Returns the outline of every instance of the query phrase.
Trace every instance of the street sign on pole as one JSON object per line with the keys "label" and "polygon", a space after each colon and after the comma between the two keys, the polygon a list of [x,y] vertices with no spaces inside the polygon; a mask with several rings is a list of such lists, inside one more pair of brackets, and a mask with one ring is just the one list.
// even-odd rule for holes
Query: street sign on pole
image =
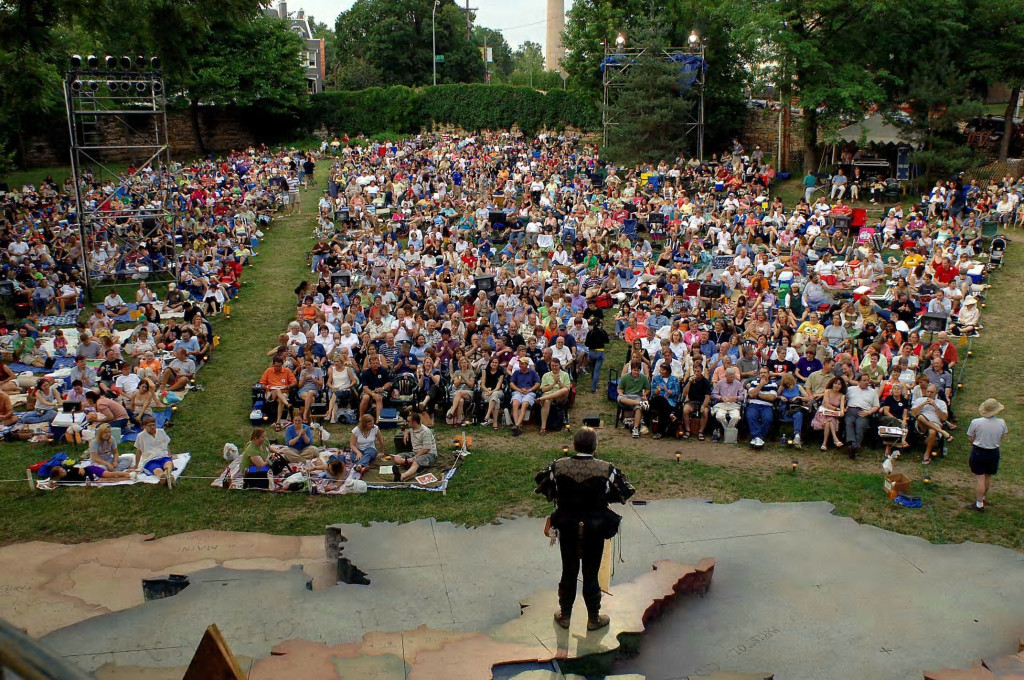
{"label": "street sign on pole", "polygon": [[444,63],[445,59],[444,55],[436,55],[434,60],[438,63]]}

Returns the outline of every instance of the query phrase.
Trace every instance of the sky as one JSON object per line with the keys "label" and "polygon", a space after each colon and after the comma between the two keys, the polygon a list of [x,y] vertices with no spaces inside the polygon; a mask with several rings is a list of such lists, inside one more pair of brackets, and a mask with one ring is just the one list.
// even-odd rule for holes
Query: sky
{"label": "sky", "polygon": [[[500,30],[513,50],[523,42],[529,40],[545,46],[545,23],[547,0],[470,0],[470,7],[477,8],[476,23],[493,29]],[[302,9],[317,20],[333,27],[336,16],[353,5],[355,0],[287,0],[289,12]],[[564,0],[566,12],[572,7],[572,0]],[[456,0],[460,5],[465,6],[465,0]],[[278,0],[273,0],[274,6]]]}

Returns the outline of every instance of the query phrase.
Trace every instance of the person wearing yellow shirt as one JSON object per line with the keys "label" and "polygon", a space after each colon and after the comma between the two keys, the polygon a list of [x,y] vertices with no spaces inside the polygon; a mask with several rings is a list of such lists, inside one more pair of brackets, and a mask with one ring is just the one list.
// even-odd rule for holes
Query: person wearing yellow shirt
{"label": "person wearing yellow shirt", "polygon": [[798,326],[797,332],[793,339],[793,346],[799,349],[804,345],[805,341],[812,338],[819,339],[823,336],[825,328],[819,321],[819,317],[817,312],[810,312],[807,319]]}

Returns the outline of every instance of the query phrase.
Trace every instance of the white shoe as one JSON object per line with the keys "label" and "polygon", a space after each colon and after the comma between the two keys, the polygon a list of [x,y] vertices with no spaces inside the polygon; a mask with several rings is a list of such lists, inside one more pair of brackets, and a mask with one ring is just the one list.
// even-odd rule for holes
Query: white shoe
{"label": "white shoe", "polygon": [[168,490],[173,490],[174,480],[173,474],[165,474],[166,483]]}
{"label": "white shoe", "polygon": [[138,476],[138,472],[137,471],[134,471],[130,472],[130,480],[133,482],[137,481]]}
{"label": "white shoe", "polygon": [[793,441],[793,445],[797,447],[803,446],[802,445],[802,439],[800,434],[796,434],[794,437]]}

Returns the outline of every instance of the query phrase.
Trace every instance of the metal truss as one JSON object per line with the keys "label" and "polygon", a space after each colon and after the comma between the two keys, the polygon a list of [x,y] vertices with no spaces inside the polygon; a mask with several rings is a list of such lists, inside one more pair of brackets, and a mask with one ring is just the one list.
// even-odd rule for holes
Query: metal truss
{"label": "metal truss", "polygon": [[[626,74],[642,56],[655,49],[650,47],[638,47],[634,48],[618,45],[612,46],[606,42],[602,67],[603,105],[602,109],[603,143],[607,146],[610,128],[618,124],[617,118],[619,114],[615,106],[618,99],[618,91],[624,83]],[[696,78],[683,95],[687,97],[697,97],[698,101],[686,123],[687,135],[696,133],[698,158],[703,161],[704,147],[705,113],[705,101],[704,90],[706,75],[704,66],[705,48],[703,41],[698,40],[684,47],[673,47],[657,48],[658,57],[667,63],[672,63],[679,55],[695,55],[700,57],[702,66],[697,71]]]}
{"label": "metal truss", "polygon": [[[177,282],[179,275],[178,215],[177,186],[172,170],[162,72],[157,70],[90,69],[69,71],[65,76],[64,89],[70,144],[71,169],[75,192],[77,224],[82,244],[82,266],[87,294],[92,301],[94,289],[122,285],[129,281],[144,279],[151,283]],[[120,172],[113,169],[112,152],[129,159],[131,171]],[[95,247],[105,242],[113,255],[102,262],[92,257]],[[108,141],[111,127],[119,128],[119,142]]]}

